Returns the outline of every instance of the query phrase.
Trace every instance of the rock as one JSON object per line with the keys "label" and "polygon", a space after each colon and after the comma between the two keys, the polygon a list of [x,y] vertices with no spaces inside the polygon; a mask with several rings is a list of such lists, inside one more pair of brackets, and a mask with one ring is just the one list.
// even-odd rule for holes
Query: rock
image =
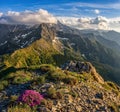
{"label": "rock", "polygon": [[93,67],[91,63],[87,62],[89,65],[91,69],[90,70],[91,75],[93,76],[96,81],[102,84],[104,84],[104,80],[103,79],[96,71],[95,67]]}
{"label": "rock", "polygon": [[65,102],[68,103],[72,103],[73,101],[72,97],[70,96],[72,95],[66,95],[65,98]]}
{"label": "rock", "polygon": [[2,93],[0,93],[0,99],[5,95]]}
{"label": "rock", "polygon": [[69,61],[68,63],[64,64],[62,68],[70,71],[82,73],[80,72],[90,72],[90,66],[86,63],[78,61]]}
{"label": "rock", "polygon": [[54,85],[50,83],[46,83],[40,88],[50,88],[50,87],[54,88]]}
{"label": "rock", "polygon": [[103,100],[103,98],[104,98],[102,93],[97,93],[95,96],[95,98],[98,98]]}
{"label": "rock", "polygon": [[63,71],[64,70],[68,70],[74,72],[80,73],[87,72],[85,73],[90,73],[96,81],[103,84],[104,82],[103,78],[97,73],[95,68],[93,67],[91,63],[87,62],[74,61],[70,61],[66,63],[62,66]]}
{"label": "rock", "polygon": [[75,107],[77,112],[81,112],[82,110],[81,106],[77,106]]}
{"label": "rock", "polygon": [[44,107],[40,107],[38,110],[38,112],[51,112],[48,108]]}
{"label": "rock", "polygon": [[71,91],[68,89],[64,89],[64,93],[69,93]]}

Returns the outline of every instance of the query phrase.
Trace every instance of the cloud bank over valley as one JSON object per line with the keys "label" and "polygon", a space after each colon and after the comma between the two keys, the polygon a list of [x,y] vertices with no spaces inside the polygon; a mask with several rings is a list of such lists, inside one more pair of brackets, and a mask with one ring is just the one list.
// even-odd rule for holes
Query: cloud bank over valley
{"label": "cloud bank over valley", "polygon": [[[43,23],[57,23],[57,21],[59,21],[64,24],[81,30],[85,29],[104,30],[114,30],[120,32],[120,17],[110,18],[104,17],[99,15],[98,17],[98,15],[95,17],[76,17],[54,16],[46,10],[42,9],[38,9],[40,10],[33,11],[27,10],[20,12],[12,11],[8,11],[8,12],[4,14],[5,13],[0,12],[0,23],[3,24],[24,24],[31,25]],[[94,10],[94,13],[99,14],[100,14],[100,10],[96,10],[98,9]]]}

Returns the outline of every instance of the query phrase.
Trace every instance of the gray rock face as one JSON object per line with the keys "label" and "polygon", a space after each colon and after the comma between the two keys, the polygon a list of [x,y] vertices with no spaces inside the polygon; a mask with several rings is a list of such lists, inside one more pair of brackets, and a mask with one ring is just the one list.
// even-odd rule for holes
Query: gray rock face
{"label": "gray rock face", "polygon": [[79,72],[80,73],[85,72],[89,73],[91,69],[91,66],[87,63],[82,62],[78,61],[69,61],[68,63],[64,64],[62,68],[65,70],[68,70],[74,72]]}
{"label": "gray rock face", "polygon": [[100,83],[104,83],[104,81],[102,77],[97,73],[95,68],[93,67],[91,63],[87,62],[73,61],[69,61],[69,62],[64,64],[62,67],[63,70],[68,70],[73,72],[82,73],[86,72],[92,74],[94,78],[94,79]]}
{"label": "gray rock face", "polygon": [[[55,34],[55,30],[54,28],[49,25],[51,24],[43,24],[45,23],[31,27],[29,27],[22,25],[24,26],[20,25],[16,26],[12,25],[8,25],[8,28],[9,26],[11,30],[7,29],[7,25],[2,25],[2,27],[0,23],[0,52],[1,50],[0,55],[2,55],[7,53],[11,53],[14,52],[14,51],[19,49],[24,48],[30,45],[37,40],[40,40],[38,39],[43,38],[47,40],[47,41],[51,41],[55,38],[56,32]],[[4,28],[5,31],[4,32],[2,28]],[[13,29],[17,28],[16,29],[16,30]],[[3,38],[4,37],[6,38]]]}

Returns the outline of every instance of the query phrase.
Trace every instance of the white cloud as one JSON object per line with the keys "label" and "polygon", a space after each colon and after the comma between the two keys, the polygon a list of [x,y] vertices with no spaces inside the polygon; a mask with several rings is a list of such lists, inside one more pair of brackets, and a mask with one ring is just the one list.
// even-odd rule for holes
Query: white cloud
{"label": "white cloud", "polygon": [[8,11],[7,15],[10,16],[19,16],[21,14],[18,12],[12,11]]}
{"label": "white cloud", "polygon": [[77,20],[81,23],[90,23],[90,18],[85,17],[81,17],[81,18]]}
{"label": "white cloud", "polygon": [[100,12],[100,10],[96,9],[94,11],[95,14],[99,14]]}
{"label": "white cloud", "polygon": [[4,20],[5,21],[10,24],[31,24],[29,25],[33,24],[48,23],[56,23],[57,21],[55,17],[51,14],[46,11],[47,10],[40,9],[36,11],[35,12],[27,10],[23,12],[9,11],[8,11],[6,15],[5,15],[1,18],[0,19],[0,23],[1,23],[3,22],[3,18]]}
{"label": "white cloud", "polygon": [[8,23],[6,19],[2,18],[1,20],[0,18],[0,23],[5,24],[7,24]]}
{"label": "white cloud", "polygon": [[120,17],[116,18],[114,18],[110,19],[105,17],[99,16],[95,18],[87,18],[89,17],[80,18],[66,17],[68,18],[64,17],[58,17],[58,20],[64,24],[65,24],[72,27],[80,29],[93,29],[98,30],[96,29],[107,30],[115,30],[119,32],[120,32]]}
{"label": "white cloud", "polygon": [[71,6],[84,7],[97,8],[111,9],[120,9],[120,0],[118,3],[106,4],[100,4],[90,3],[76,2],[75,2],[64,4],[65,6],[69,6],[73,7]]}
{"label": "white cloud", "polygon": [[0,17],[2,17],[3,13],[1,11],[0,13]]}
{"label": "white cloud", "polygon": [[102,16],[98,16],[98,17],[91,19],[91,23],[94,24],[98,24],[102,22],[107,23],[108,21],[108,19],[107,18]]}
{"label": "white cloud", "polygon": [[[75,17],[54,17],[52,14],[48,13],[48,11],[42,9],[38,9],[40,10],[34,11],[26,10],[22,12],[10,11],[7,12],[7,14],[0,13],[0,23],[9,24],[26,24],[31,25],[43,23],[57,23],[57,20],[61,21],[60,22],[69,26],[71,26],[75,28],[82,29],[94,29],[111,30],[115,30],[120,32],[120,17],[114,18],[107,18],[102,16],[94,17],[96,18],[86,17],[77,18]],[[97,8],[96,10],[96,13],[100,12]]]}

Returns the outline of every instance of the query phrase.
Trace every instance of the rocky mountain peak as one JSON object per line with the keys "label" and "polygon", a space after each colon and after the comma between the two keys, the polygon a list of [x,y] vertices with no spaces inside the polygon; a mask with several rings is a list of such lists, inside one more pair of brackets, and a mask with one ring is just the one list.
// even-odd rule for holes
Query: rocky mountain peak
{"label": "rocky mountain peak", "polygon": [[47,40],[47,41],[51,41],[54,40],[56,35],[55,30],[52,26],[51,24],[42,23],[39,27],[40,29],[40,33],[41,37]]}
{"label": "rocky mountain peak", "polygon": [[[41,23],[43,24],[28,27],[26,26],[19,26],[19,25],[17,26],[9,25],[4,26],[4,30],[6,29],[7,31],[2,34],[0,34],[0,55],[7,54],[7,53],[11,53],[18,49],[24,48],[30,45],[37,40],[41,39],[42,38],[46,40],[46,41],[53,42],[51,41],[55,39],[55,34],[56,36],[55,30],[52,26],[52,24]],[[4,31],[1,29],[3,28],[1,24],[0,27],[0,32]],[[9,27],[9,29],[7,28]],[[3,38],[4,37],[6,38]]]}

